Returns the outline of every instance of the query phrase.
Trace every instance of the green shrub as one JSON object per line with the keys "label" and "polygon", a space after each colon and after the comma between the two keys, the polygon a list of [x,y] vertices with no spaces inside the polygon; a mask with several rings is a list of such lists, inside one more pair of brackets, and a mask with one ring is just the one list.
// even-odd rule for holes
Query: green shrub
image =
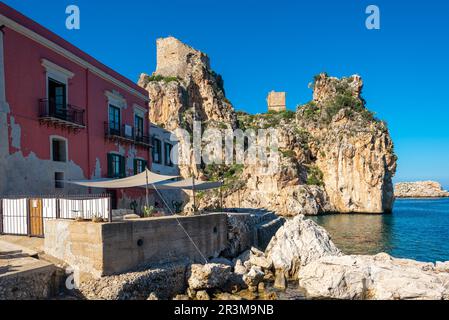
{"label": "green shrub", "polygon": [[324,186],[323,178],[324,176],[321,170],[316,166],[309,166],[307,169],[307,185],[313,185],[320,186]]}
{"label": "green shrub", "polygon": [[173,81],[177,81],[181,80],[177,77],[165,77],[161,75],[153,75],[145,78],[146,81],[149,82],[158,82],[163,81],[166,83],[168,83]]}
{"label": "green shrub", "polygon": [[285,157],[290,158],[294,158],[296,157],[296,153],[292,150],[283,150],[279,149],[279,152]]}

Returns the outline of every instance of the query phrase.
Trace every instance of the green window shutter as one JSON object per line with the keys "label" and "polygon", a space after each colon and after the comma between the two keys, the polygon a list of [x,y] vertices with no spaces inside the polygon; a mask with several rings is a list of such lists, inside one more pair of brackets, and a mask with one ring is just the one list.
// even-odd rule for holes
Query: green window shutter
{"label": "green window shutter", "polygon": [[146,170],[148,163],[146,160],[143,160],[143,169]]}
{"label": "green window shutter", "polygon": [[120,176],[122,177],[126,177],[126,171],[125,162],[125,158],[124,156],[120,156]]}
{"label": "green window shutter", "polygon": [[135,159],[133,160],[134,174],[135,176],[138,172],[138,169],[137,164],[138,166],[138,161],[139,160]]}
{"label": "green window shutter", "polygon": [[112,154],[107,154],[107,174],[109,178],[112,178],[113,176],[113,163],[112,165],[113,161]]}

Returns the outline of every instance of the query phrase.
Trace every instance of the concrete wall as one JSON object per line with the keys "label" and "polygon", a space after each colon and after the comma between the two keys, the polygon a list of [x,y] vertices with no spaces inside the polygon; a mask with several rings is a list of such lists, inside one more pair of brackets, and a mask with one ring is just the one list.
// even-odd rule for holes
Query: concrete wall
{"label": "concrete wall", "polygon": [[[207,259],[218,256],[227,244],[227,221],[226,214],[210,214],[210,215],[174,218],[170,217],[146,219],[142,219],[117,223],[97,224],[90,222],[81,222],[58,220],[52,220],[47,222],[45,230],[45,252],[64,261],[82,273],[89,273],[96,277],[129,271],[143,264],[155,264],[179,261],[188,259],[195,262],[204,262],[201,255],[195,247],[196,246]],[[192,239],[195,245],[191,241],[184,231],[178,224],[178,220]]]}

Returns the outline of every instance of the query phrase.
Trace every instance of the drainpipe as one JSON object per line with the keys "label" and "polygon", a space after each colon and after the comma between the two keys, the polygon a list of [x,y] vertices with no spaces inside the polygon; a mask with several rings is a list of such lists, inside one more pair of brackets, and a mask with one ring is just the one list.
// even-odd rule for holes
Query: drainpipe
{"label": "drainpipe", "polygon": [[4,43],[3,45],[4,30],[5,26],[1,24],[0,29],[0,194],[5,193],[7,183],[3,182],[6,176],[5,172],[7,169],[6,162],[6,158],[9,153],[9,140],[7,120],[7,114],[10,112],[8,104],[6,101],[5,76],[4,61]]}
{"label": "drainpipe", "polygon": [[[85,110],[86,124],[87,144],[87,170],[88,174],[87,179],[90,179],[91,172],[90,159],[90,139],[89,112],[89,70],[90,69],[86,68],[86,72],[85,83],[86,87],[85,92]],[[91,193],[91,189],[89,186],[88,192],[89,194]]]}
{"label": "drainpipe", "polygon": [[3,25],[1,26],[0,27],[0,105],[0,112],[1,112],[5,111],[3,109],[4,105],[6,102],[5,81],[4,64],[4,53],[3,42],[4,30],[3,30],[5,26]]}

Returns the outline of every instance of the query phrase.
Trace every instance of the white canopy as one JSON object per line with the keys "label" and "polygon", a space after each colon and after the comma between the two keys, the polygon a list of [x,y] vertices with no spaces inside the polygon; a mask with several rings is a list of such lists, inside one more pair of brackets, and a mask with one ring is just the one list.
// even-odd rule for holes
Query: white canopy
{"label": "white canopy", "polygon": [[193,178],[186,179],[173,182],[164,182],[153,184],[148,187],[152,189],[158,188],[156,189],[175,189],[192,190],[199,191],[218,188],[222,186],[223,183],[219,181],[217,182],[213,182],[197,180],[193,181]]}
{"label": "white canopy", "polygon": [[87,187],[98,188],[112,189],[116,189],[136,187],[141,187],[146,186],[148,181],[149,186],[150,185],[178,177],[176,176],[171,176],[161,175],[154,173],[147,169],[139,174],[132,176],[120,179],[106,179],[88,180],[70,181],[66,181],[69,183]]}

